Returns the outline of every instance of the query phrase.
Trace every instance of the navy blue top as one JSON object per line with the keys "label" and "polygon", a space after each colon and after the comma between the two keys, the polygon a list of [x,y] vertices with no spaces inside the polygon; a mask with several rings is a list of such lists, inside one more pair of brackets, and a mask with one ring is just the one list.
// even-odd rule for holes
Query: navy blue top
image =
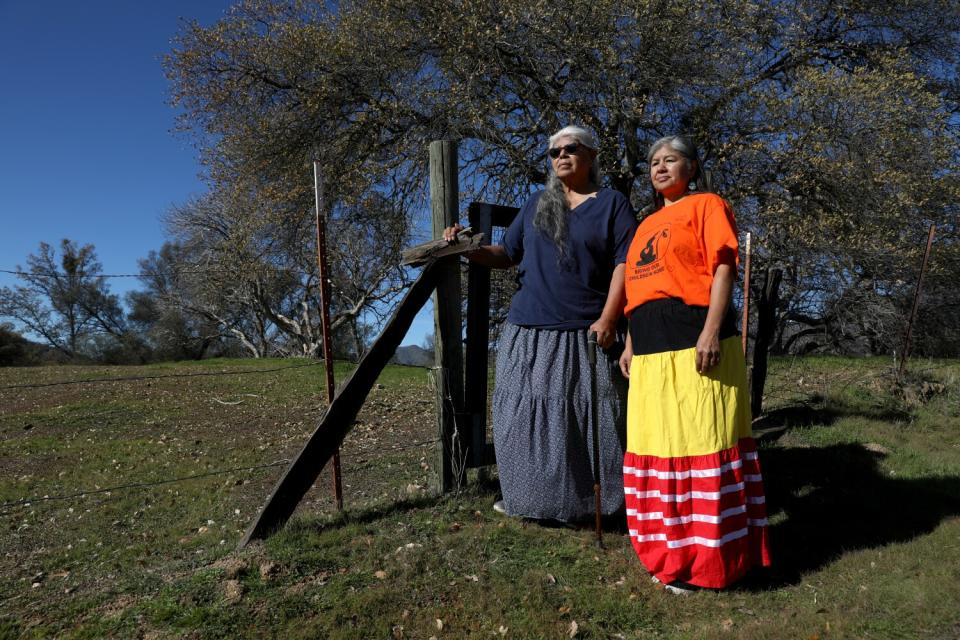
{"label": "navy blue top", "polygon": [[518,264],[518,289],[512,300],[507,320],[519,326],[549,329],[585,329],[600,317],[606,301],[613,272],[617,265],[625,262],[627,252],[637,226],[636,218],[627,199],[619,191],[603,188],[572,210],[569,218],[567,254],[562,263],[556,245],[532,225],[541,190],[527,201],[505,233],[502,245],[513,262]]}

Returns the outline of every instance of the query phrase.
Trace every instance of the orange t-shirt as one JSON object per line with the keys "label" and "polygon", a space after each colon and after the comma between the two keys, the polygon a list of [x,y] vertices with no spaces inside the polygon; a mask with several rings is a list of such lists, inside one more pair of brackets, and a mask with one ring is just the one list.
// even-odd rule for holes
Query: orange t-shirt
{"label": "orange t-shirt", "polygon": [[625,313],[628,314],[639,305],[656,299],[676,298],[692,306],[709,306],[711,287],[715,270],[721,264],[738,265],[738,242],[735,222],[731,208],[725,200],[713,193],[690,194],[676,203],[661,209],[644,219],[639,226],[627,254],[625,277],[626,299]]}

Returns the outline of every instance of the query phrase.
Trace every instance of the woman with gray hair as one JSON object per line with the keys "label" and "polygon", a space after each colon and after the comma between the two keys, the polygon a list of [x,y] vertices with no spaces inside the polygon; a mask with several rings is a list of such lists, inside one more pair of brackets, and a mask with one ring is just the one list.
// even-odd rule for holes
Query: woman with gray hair
{"label": "woman with gray hair", "polygon": [[625,278],[629,332],[619,366],[629,383],[624,481],[629,535],[639,558],[651,575],[671,592],[681,593],[698,588],[721,589],[740,579],[750,567],[770,564],[764,492],[756,444],[752,435],[744,356],[730,302],[737,269],[738,245],[734,215],[727,201],[705,189],[701,165],[694,143],[685,137],[671,136],[656,141],[649,150],[650,179],[655,193],[655,210],[640,223],[627,255]]}
{"label": "woman with gray hair", "polygon": [[[493,508],[508,515],[568,522],[585,519],[594,514],[593,446],[589,430],[591,418],[590,370],[587,358],[588,335],[595,332],[600,350],[597,367],[600,470],[604,515],[622,511],[625,384],[618,372],[618,358],[623,346],[618,333],[624,298],[623,270],[627,249],[637,224],[628,200],[617,191],[600,187],[596,140],[588,130],[570,125],[551,135],[548,147],[550,174],[546,188],[530,197],[507,230],[501,245],[487,245],[467,255],[471,261],[498,269],[518,265],[518,286],[498,343],[493,412],[493,434],[503,498]],[[460,224],[445,230],[444,238],[454,242]]]}

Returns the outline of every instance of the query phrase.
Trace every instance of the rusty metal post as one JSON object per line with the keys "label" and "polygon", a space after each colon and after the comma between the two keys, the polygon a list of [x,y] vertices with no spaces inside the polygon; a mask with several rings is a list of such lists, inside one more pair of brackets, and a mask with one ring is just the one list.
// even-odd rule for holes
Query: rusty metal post
{"label": "rusty metal post", "polygon": [[[326,215],[324,209],[322,180],[320,176],[319,163],[314,161],[313,166],[314,170],[316,215],[316,248],[320,285],[323,355],[325,364],[328,405],[333,403],[335,391],[332,346],[329,311],[330,301],[330,291],[326,252],[325,229]],[[338,511],[343,511],[343,499],[339,447],[332,457],[333,467],[333,485],[336,507]]]}
{"label": "rusty metal post", "polygon": [[746,237],[744,272],[743,297],[742,322],[742,348],[745,359],[747,358],[749,319],[750,295],[751,257],[751,233],[747,232]]}
{"label": "rusty metal post", "polygon": [[910,318],[908,322],[907,332],[897,375],[898,379],[902,377],[909,353],[913,325],[917,315],[922,284],[927,266],[930,253],[935,232],[935,225],[931,224],[929,230],[927,242],[915,291],[914,299]]}

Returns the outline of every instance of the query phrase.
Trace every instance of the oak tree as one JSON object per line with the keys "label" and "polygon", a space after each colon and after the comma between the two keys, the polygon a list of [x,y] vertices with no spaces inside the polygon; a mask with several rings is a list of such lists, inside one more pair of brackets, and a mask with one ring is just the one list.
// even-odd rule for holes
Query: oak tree
{"label": "oak tree", "polygon": [[[632,197],[639,210],[649,200],[644,155],[649,142],[666,133],[687,133],[699,140],[716,188],[733,202],[741,228],[759,236],[757,265],[780,264],[786,268],[780,345],[804,331],[816,348],[845,349],[845,334],[875,350],[889,349],[904,317],[904,300],[928,223],[940,224],[942,246],[955,246],[958,186],[958,47],[960,7],[951,0],[868,1],[864,0],[715,0],[694,5],[656,0],[579,0],[506,3],[495,0],[356,0],[340,3],[245,0],[213,27],[186,24],[166,64],[175,103],[185,110],[183,124],[197,135],[213,185],[243,185],[291,213],[284,223],[296,227],[309,202],[303,190],[311,159],[322,162],[330,205],[356,212],[374,194],[409,213],[424,210],[427,143],[442,138],[461,139],[462,198],[518,204],[545,178],[544,137],[568,123],[581,122],[597,132],[604,181]],[[890,321],[849,322],[887,304]]]}

